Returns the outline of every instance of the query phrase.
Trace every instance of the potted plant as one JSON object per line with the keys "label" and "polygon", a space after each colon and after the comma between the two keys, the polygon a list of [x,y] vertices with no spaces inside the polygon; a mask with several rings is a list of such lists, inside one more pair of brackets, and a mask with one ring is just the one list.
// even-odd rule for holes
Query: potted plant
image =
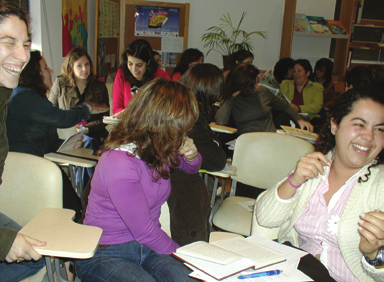
{"label": "potted plant", "polygon": [[[253,51],[253,46],[250,40],[252,35],[258,35],[264,38],[266,38],[264,31],[259,31],[247,32],[241,29],[241,25],[246,15],[246,12],[243,12],[239,21],[237,25],[234,25],[232,21],[230,13],[225,14],[220,18],[221,22],[218,26],[213,26],[207,29],[207,33],[203,34],[201,38],[203,42],[205,42],[204,46],[209,48],[207,55],[213,50],[219,53],[223,56],[223,61],[231,54],[241,49],[245,49],[249,51]],[[226,66],[224,63],[224,68]]]}

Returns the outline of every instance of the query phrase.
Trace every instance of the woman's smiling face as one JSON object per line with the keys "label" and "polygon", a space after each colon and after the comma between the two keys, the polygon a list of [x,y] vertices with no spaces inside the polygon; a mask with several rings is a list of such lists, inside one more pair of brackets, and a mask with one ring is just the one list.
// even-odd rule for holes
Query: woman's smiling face
{"label": "woman's smiling face", "polygon": [[359,170],[365,165],[369,163],[383,150],[384,142],[384,106],[369,99],[363,99],[365,100],[360,100],[355,103],[351,112],[342,119],[338,126],[332,119],[331,127],[332,133],[335,135],[336,141],[335,162],[348,169]]}

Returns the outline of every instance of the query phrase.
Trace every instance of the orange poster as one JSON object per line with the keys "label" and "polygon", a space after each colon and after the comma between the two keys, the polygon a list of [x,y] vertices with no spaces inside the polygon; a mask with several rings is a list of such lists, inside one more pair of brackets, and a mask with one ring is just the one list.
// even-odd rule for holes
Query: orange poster
{"label": "orange poster", "polygon": [[63,58],[67,55],[69,51],[76,47],[81,47],[87,50],[88,29],[87,20],[87,0],[62,0],[62,40]]}

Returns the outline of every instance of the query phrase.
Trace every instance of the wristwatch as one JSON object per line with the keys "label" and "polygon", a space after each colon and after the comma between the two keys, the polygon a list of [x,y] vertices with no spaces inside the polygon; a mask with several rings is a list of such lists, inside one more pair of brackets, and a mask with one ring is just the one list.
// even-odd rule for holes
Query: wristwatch
{"label": "wristwatch", "polygon": [[368,264],[369,264],[376,267],[376,268],[380,268],[384,267],[384,249],[382,246],[378,251],[376,257],[374,259],[370,259],[366,256],[364,254],[364,257]]}

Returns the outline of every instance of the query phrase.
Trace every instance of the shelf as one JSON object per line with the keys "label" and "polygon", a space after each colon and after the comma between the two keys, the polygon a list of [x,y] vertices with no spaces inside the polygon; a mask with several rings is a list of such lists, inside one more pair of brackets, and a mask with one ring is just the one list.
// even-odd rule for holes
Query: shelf
{"label": "shelf", "polygon": [[361,19],[359,23],[355,23],[354,25],[368,26],[379,27],[384,27],[384,21],[380,20],[373,20]]}
{"label": "shelf", "polygon": [[366,42],[353,41],[350,45],[350,48],[363,49],[368,49],[379,50],[379,49],[383,50],[384,48],[384,43]]}
{"label": "shelf", "polygon": [[344,39],[348,39],[349,37],[349,35],[345,35],[327,34],[312,33],[308,32],[294,32],[294,36],[301,36],[310,37],[323,38],[327,38]]}

